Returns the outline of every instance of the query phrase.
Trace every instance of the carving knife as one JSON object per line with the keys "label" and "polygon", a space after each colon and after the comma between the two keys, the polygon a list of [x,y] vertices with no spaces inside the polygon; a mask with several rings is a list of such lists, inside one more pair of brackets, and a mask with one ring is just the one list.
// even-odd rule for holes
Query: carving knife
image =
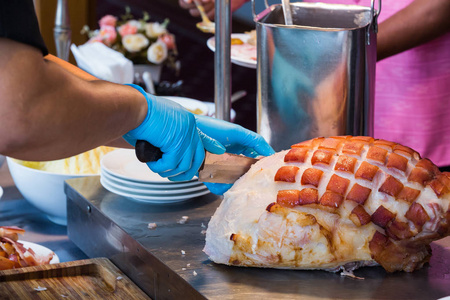
{"label": "carving knife", "polygon": [[[238,155],[227,153],[221,155],[217,155],[206,151],[204,161],[199,170],[198,179],[203,182],[226,183],[233,183],[249,170],[250,168],[258,159],[247,157],[242,155]],[[156,161],[162,157],[162,153],[160,149],[147,142],[148,141],[138,140],[135,147],[136,156],[140,162],[147,162]]]}

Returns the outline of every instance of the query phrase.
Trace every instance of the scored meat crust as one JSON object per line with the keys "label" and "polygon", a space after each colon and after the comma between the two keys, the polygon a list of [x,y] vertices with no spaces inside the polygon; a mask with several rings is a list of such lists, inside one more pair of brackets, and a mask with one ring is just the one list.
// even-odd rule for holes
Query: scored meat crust
{"label": "scored meat crust", "polygon": [[450,178],[439,170],[430,160],[423,158],[414,150],[396,143],[367,137],[340,136],[327,138],[318,138],[293,145],[290,150],[282,151],[260,160],[225,193],[223,201],[209,222],[204,251],[214,262],[228,265],[296,269],[320,269],[335,271],[342,269],[354,269],[361,266],[379,264],[390,272],[403,270],[409,272],[422,267],[431,256],[429,243],[450,234]]}

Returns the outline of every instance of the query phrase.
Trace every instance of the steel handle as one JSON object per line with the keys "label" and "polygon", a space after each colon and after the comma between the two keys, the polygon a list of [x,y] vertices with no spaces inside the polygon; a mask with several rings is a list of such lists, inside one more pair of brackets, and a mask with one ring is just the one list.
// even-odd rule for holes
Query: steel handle
{"label": "steel handle", "polygon": [[378,8],[379,9],[375,10],[375,1],[373,0],[371,0],[371,22],[375,24],[375,29],[377,29],[376,25],[378,16],[380,14],[381,8],[381,0],[378,0]]}
{"label": "steel handle", "polygon": [[379,9],[375,10],[374,3],[376,1],[372,0],[371,1],[371,11],[372,17],[376,17],[380,14],[381,10],[381,0],[378,0],[378,8]]}
{"label": "steel handle", "polygon": [[376,34],[378,31],[378,17],[380,13],[381,9],[381,0],[378,0],[378,8],[379,9],[375,10],[375,0],[371,0],[371,12],[370,10],[371,23],[369,27],[368,25],[367,32],[367,42],[366,40],[367,45],[370,45],[370,28],[373,27],[373,32]]}
{"label": "steel handle", "polygon": [[[371,0],[371,18],[372,20],[380,14],[382,5],[381,4],[381,0],[378,0],[378,8],[379,9],[375,10],[375,0]],[[252,0],[252,12],[253,18],[256,22],[257,18],[257,17],[255,5],[255,0]],[[267,1],[268,0],[264,0],[265,5],[266,9],[269,8],[269,5]]]}
{"label": "steel handle", "polygon": [[69,9],[67,0],[57,0],[57,6],[55,18],[55,25],[53,30],[56,49],[58,57],[66,61],[70,60],[69,59],[69,54],[71,39],[71,31],[70,22]]}
{"label": "steel handle", "polygon": [[[255,6],[255,0],[252,0],[252,12],[253,18],[256,22],[257,16]],[[264,2],[266,9],[269,8],[269,5],[267,0],[264,0]]]}
{"label": "steel handle", "polygon": [[216,46],[214,56],[214,78],[215,84],[214,97],[216,112],[216,117],[226,121],[230,121],[231,101],[231,0],[216,0],[215,3],[215,40]]}

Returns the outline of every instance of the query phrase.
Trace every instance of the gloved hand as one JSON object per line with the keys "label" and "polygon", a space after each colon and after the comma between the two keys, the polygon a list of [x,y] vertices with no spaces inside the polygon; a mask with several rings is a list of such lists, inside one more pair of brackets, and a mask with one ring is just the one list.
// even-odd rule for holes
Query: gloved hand
{"label": "gloved hand", "polygon": [[[190,180],[197,173],[204,159],[205,150],[215,154],[222,154],[226,151],[232,153],[255,157],[259,155],[269,156],[275,152],[260,135],[235,124],[212,118],[192,114],[175,102],[148,94],[138,86],[130,85],[138,90],[146,97],[149,107],[146,118],[140,126],[124,135],[124,137],[133,147],[138,139],[145,140],[162,150],[163,156],[159,161],[146,163],[150,169],[162,176],[174,181]],[[221,195],[233,185],[227,184],[219,184],[205,183],[212,193]]]}
{"label": "gloved hand", "polygon": [[209,151],[216,154],[223,154],[226,150],[220,143],[206,136],[202,136],[203,144],[198,131],[194,115],[175,102],[148,94],[141,88],[136,85],[130,85],[138,90],[146,97],[148,105],[148,111],[145,119],[140,126],[130,131],[124,135],[125,140],[132,145],[135,146],[137,140],[145,140],[157,147],[163,152],[162,158],[157,161],[147,163],[150,169],[163,177],[167,177],[171,180],[176,181],[190,180],[198,171],[205,157],[204,145],[207,145]]}
{"label": "gloved hand", "polygon": [[[260,155],[267,156],[271,155],[275,153],[272,147],[266,142],[262,136],[239,125],[214,118],[200,115],[194,115],[196,120],[196,125],[201,132],[221,143],[226,149],[227,153],[241,154],[252,157],[255,157]],[[204,147],[211,152],[208,148]]]}
{"label": "gloved hand", "polygon": [[[261,155],[266,156],[274,154],[275,152],[270,145],[266,142],[262,136],[252,131],[246,129],[239,125],[206,116],[195,115],[197,126],[201,131],[203,133],[221,143],[226,149],[227,153],[242,154],[251,157],[256,157]],[[227,191],[233,184],[204,183],[213,194],[221,195]],[[210,151],[214,149],[205,143],[208,140],[202,139],[206,150]]]}

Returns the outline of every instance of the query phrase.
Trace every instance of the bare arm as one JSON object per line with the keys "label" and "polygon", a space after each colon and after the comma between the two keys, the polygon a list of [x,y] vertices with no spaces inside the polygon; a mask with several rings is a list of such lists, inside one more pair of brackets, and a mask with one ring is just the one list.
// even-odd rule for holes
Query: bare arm
{"label": "bare arm", "polygon": [[[195,17],[199,17],[201,15],[200,14],[193,0],[179,0],[179,5],[183,8],[188,10],[191,15]],[[207,15],[211,20],[214,20],[215,16],[215,0],[202,0],[198,2],[200,2],[204,8]],[[231,0],[231,12],[233,12],[240,8],[244,3],[249,1],[251,0]]]}
{"label": "bare arm", "polygon": [[40,51],[33,47],[6,39],[0,38],[0,112],[2,123],[0,129],[0,154],[27,160],[50,160],[71,156],[108,143],[119,138],[128,131],[137,127],[145,118],[147,111],[146,99],[134,88],[98,80],[90,81],[77,77],[55,63],[44,59]]}
{"label": "bare arm", "polygon": [[425,43],[434,39],[450,31],[450,1],[446,0],[415,0],[414,2],[388,19],[383,22],[379,25],[377,52],[378,60],[380,60],[407,50]]}
{"label": "bare arm", "polygon": [[[68,62],[61,59],[50,54],[44,57],[46,60],[54,62],[66,70],[80,78],[88,81],[99,80],[99,79],[92,75],[84,71]],[[121,137],[106,143],[105,146],[117,147],[122,148],[132,148],[132,146],[128,143]]]}

